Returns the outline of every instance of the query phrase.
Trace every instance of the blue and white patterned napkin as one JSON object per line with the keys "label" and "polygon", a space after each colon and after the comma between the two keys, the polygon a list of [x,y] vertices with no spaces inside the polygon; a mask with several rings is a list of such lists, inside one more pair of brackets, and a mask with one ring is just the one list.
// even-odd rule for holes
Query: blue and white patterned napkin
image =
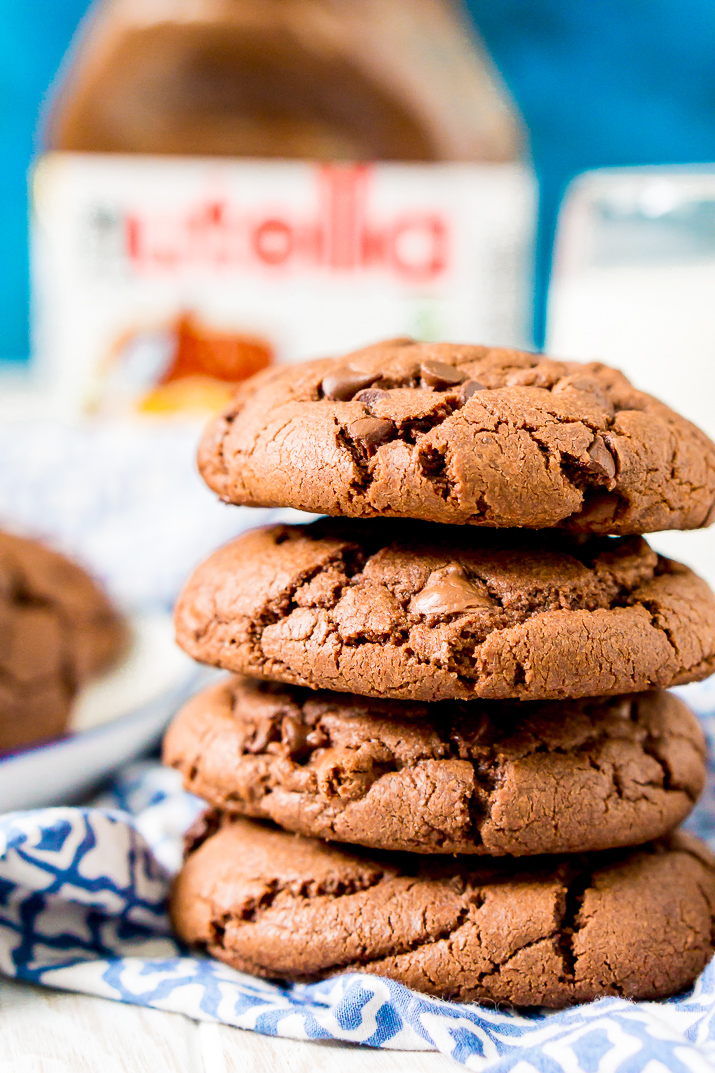
{"label": "blue and white patterned napkin", "polygon": [[[334,1039],[392,1049],[440,1051],[470,1069],[595,1073],[697,1073],[715,1068],[715,963],[708,966],[691,992],[660,1003],[633,1003],[614,997],[563,1012],[525,1014],[435,1000],[374,976],[346,974],[318,984],[282,986],[243,975],[205,957],[191,956],[172,935],[164,907],[171,876],[179,864],[181,834],[203,806],[181,790],[177,774],[146,762],[133,765],[119,776],[110,793],[92,808],[56,808],[0,815],[0,971],[20,979],[185,1014],[194,1019],[216,1021],[267,1034],[299,1039]],[[682,691],[701,714],[712,745],[715,734],[715,679]],[[689,825],[715,847],[715,768],[709,789]]]}

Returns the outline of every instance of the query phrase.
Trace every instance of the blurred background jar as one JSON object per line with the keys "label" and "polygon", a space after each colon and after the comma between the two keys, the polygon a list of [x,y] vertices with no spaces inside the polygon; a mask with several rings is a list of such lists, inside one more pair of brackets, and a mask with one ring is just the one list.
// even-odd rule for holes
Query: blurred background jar
{"label": "blurred background jar", "polygon": [[76,36],[48,110],[33,186],[32,356],[43,387],[69,413],[166,415],[217,410],[239,381],[268,364],[348,351],[385,336],[477,338],[485,342],[523,345],[529,338],[530,268],[534,207],[532,176],[515,161],[521,142],[516,116],[456,3],[441,0],[255,0],[103,0],[94,6]]}

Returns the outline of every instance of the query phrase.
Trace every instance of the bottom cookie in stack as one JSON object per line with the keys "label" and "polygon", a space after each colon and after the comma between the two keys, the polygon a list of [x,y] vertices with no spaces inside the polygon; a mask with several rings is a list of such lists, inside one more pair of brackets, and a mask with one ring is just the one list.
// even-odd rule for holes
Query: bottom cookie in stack
{"label": "bottom cookie in stack", "polygon": [[[662,691],[591,700],[530,703],[486,702],[424,704],[373,699],[237,678],[219,683],[190,701],[165,737],[164,760],[183,772],[186,786],[216,806],[196,832],[171,902],[178,933],[237,968],[263,976],[309,979],[351,969],[383,974],[425,992],[459,999],[560,1006],[609,994],[646,998],[671,994],[692,982],[711,956],[715,895],[715,860],[694,838],[670,833],[687,815],[705,784],[705,746],[699,724],[678,698]],[[299,836],[238,816],[269,818]],[[358,844],[341,848],[307,836]]]}
{"label": "bottom cookie in stack", "polygon": [[174,887],[171,910],[178,934],[239,970],[261,976],[309,980],[348,970],[382,975],[429,994],[461,1000],[558,1007],[610,995],[650,1000],[671,995],[692,983],[711,957],[715,906],[715,859],[699,841],[681,832],[636,849],[569,857],[489,860],[464,857],[454,859],[362,852],[287,833],[254,821],[233,819],[193,847]]}

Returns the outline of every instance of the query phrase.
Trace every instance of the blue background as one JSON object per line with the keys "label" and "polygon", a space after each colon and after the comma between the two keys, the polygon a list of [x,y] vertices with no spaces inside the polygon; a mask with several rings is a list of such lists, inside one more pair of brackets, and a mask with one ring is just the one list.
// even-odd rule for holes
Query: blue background
{"label": "blue background", "polygon": [[0,0],[0,326],[0,358],[14,360],[27,357],[29,351],[27,221],[27,172],[35,151],[38,114],[76,26],[89,5],[87,0]]}

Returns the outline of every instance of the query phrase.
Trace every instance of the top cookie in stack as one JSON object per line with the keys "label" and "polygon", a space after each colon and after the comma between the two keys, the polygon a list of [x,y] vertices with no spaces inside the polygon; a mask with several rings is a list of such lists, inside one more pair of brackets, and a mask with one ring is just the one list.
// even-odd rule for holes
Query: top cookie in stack
{"label": "top cookie in stack", "polygon": [[715,446],[699,429],[659,401],[633,388],[621,373],[603,365],[554,361],[539,355],[479,346],[416,343],[400,338],[362,350],[341,360],[328,359],[265,371],[244,384],[228,411],[209,426],[200,448],[199,465],[205,480],[225,501],[252,506],[285,506],[337,516],[410,518],[443,523],[494,527],[565,528],[581,533],[630,534],[701,527],[711,522],[715,497]]}
{"label": "top cookie in stack", "polygon": [[[715,916],[715,862],[704,847],[671,833],[696,801],[706,775],[703,735],[689,712],[658,689],[704,677],[715,670],[715,595],[692,571],[653,553],[639,533],[709,524],[715,500],[715,446],[693,425],[607,367],[557,362],[537,355],[473,346],[418,344],[400,338],[348,356],[271,370],[245,383],[228,412],[211,423],[200,447],[201,474],[224,500],[245,505],[291,507],[335,516],[306,525],[279,525],[246,534],[211,556],[191,577],[176,606],[177,637],[194,658],[247,676],[210,690],[180,713],[166,738],[165,757],[216,809],[194,836],[173,896],[173,916],[180,934],[245,972],[312,978],[347,967],[385,974],[430,993],[521,1004],[562,1005],[607,994],[658,998],[690,983],[710,957]],[[239,818],[270,818],[299,837]],[[325,845],[319,838],[351,842],[372,851]]]}

